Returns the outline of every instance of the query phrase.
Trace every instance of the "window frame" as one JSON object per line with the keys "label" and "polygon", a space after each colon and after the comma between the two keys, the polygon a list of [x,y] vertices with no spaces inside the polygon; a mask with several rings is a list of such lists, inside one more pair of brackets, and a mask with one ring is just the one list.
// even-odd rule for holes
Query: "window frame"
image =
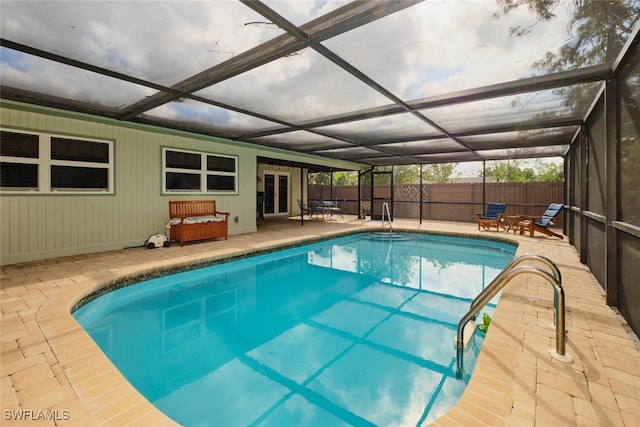
{"label": "window frame", "polygon": [[[162,147],[162,153],[161,157],[162,165],[162,195],[168,195],[191,194],[217,194],[238,195],[238,178],[239,156],[202,151],[171,147]],[[188,154],[195,154],[200,156],[200,169],[167,167],[167,152],[172,152]],[[199,188],[189,189],[167,189],[167,173],[177,173],[198,176],[199,180]],[[208,170],[208,165],[207,161],[208,157],[215,157],[234,160],[234,171],[230,172],[213,170]],[[233,178],[233,190],[214,189],[210,190],[207,187],[207,176],[220,176]]]}
{"label": "window frame", "polygon": [[[20,194],[99,195],[114,194],[114,141],[71,135],[29,131],[0,127],[0,131],[28,135],[38,135],[38,158],[0,155],[0,162],[5,163],[37,165],[37,188],[9,187],[0,187],[0,193],[9,195]],[[52,188],[52,170],[54,166],[76,167],[107,170],[107,188]],[[107,144],[108,150],[108,162],[99,162],[53,159],[51,146],[53,137],[73,141]]]}

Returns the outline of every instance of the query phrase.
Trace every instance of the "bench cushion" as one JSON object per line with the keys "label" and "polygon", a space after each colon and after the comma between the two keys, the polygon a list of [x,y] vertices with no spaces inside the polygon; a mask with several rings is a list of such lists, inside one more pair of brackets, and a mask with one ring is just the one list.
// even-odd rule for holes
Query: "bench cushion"
{"label": "bench cushion", "polygon": [[[207,215],[203,216],[185,217],[184,220],[184,224],[196,224],[212,222],[220,222],[225,220],[225,217],[220,215]],[[172,218],[168,221],[170,225],[177,225],[181,223],[181,218]]]}

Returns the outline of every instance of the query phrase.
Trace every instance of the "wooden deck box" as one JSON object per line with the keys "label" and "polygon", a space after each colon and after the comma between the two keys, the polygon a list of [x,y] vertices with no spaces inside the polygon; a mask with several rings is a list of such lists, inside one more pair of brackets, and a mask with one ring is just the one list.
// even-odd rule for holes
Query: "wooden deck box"
{"label": "wooden deck box", "polygon": [[228,230],[229,212],[216,211],[216,204],[215,200],[197,200],[193,201],[169,201],[170,219],[170,241],[179,241],[182,247],[184,242],[224,237],[226,241],[228,238]]}

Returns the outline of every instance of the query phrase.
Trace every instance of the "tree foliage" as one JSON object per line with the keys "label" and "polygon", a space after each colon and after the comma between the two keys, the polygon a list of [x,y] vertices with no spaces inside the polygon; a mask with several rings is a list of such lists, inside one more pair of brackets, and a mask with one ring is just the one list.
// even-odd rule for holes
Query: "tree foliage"
{"label": "tree foliage", "polygon": [[[423,183],[449,183],[461,174],[453,173],[458,163],[444,163],[442,164],[436,164],[422,165],[422,175]],[[393,172],[394,184],[418,184],[420,181],[420,165],[401,165],[393,167]],[[389,168],[381,168],[380,170],[392,170]]]}
{"label": "tree foliage", "polygon": [[342,185],[357,185],[358,180],[358,176],[357,172],[349,171],[337,171],[332,173],[330,172],[321,172],[310,174],[308,182],[313,185],[325,185],[330,186],[332,183],[333,178],[333,186]]}
{"label": "tree foliage", "polygon": [[[638,0],[615,0],[609,1],[575,0],[570,3],[574,8],[574,14],[569,25],[575,36],[568,39],[566,43],[561,47],[558,53],[548,52],[543,59],[536,63],[535,67],[542,70],[552,72],[585,67],[604,63],[611,64],[616,58],[622,47],[626,42],[640,16],[640,5]],[[563,3],[558,0],[496,0],[505,15],[517,8],[526,7],[533,16],[535,21],[531,25],[514,27],[510,29],[512,35],[520,37],[530,34],[537,22],[549,21],[555,18],[554,10]]]}
{"label": "tree foliage", "polygon": [[535,167],[536,173],[535,180],[539,182],[558,182],[563,181],[564,176],[564,172],[562,166],[557,163],[544,163],[540,161],[536,161]]}
{"label": "tree foliage", "polygon": [[398,165],[393,168],[394,177],[394,184],[409,184],[416,183],[419,175],[419,170],[417,165]]}
{"label": "tree foliage", "polygon": [[[546,52],[533,66],[534,70],[551,73],[603,64],[612,65],[640,18],[640,0],[613,0],[609,1],[575,0],[569,3],[558,0],[496,0],[505,15],[517,8],[526,7],[535,19],[530,25],[510,28],[511,35],[523,37],[531,33],[538,22],[550,21],[555,18],[555,10],[562,5],[573,5],[574,12],[568,27],[572,34],[557,52]],[[593,96],[593,91],[598,89],[596,85],[574,85],[567,87],[555,89],[554,93],[564,96],[564,106],[572,107],[587,95]],[[494,15],[499,18],[501,14]]]}
{"label": "tree foliage", "polygon": [[454,173],[458,163],[442,163],[444,164],[439,164],[423,165],[423,180],[428,183],[449,183],[456,178],[460,176],[460,172]]}
{"label": "tree foliage", "polygon": [[557,182],[563,180],[563,169],[558,163],[545,163],[537,159],[532,166],[527,165],[522,161],[518,160],[494,161],[490,166],[486,168],[486,174],[487,178],[500,182]]}
{"label": "tree foliage", "polygon": [[[331,185],[333,180],[333,186],[350,185],[357,185],[358,181],[358,172],[352,171],[341,171],[332,173],[328,172],[313,173],[309,175],[309,185]],[[447,163],[441,164],[422,165],[423,183],[448,183],[461,174],[453,173],[458,163]],[[393,176],[394,184],[416,184],[420,182],[420,165],[405,165],[377,167],[375,171],[380,172],[389,171],[393,171]],[[391,177],[387,175],[378,175],[376,184],[390,185]],[[371,174],[364,174],[362,184],[369,185],[370,183]]]}

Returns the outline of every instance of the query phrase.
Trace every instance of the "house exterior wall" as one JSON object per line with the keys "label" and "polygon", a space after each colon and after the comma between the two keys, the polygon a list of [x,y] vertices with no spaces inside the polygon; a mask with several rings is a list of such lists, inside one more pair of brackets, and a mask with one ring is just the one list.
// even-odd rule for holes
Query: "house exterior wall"
{"label": "house exterior wall", "polygon": [[[218,210],[230,212],[229,234],[236,234],[256,232],[257,156],[263,156],[288,160],[330,165],[330,159],[319,158],[193,134],[137,124],[125,123],[114,120],[2,100],[0,107],[0,125],[3,130],[48,133],[70,137],[89,138],[113,141],[114,190],[112,194],[17,194],[10,192],[0,192],[0,264],[4,265],[47,258],[118,249],[142,245],[149,235],[156,232],[164,233],[167,219],[169,200],[185,200],[201,198],[215,198]],[[238,156],[238,194],[180,195],[162,194],[162,147],[168,147],[217,154]],[[291,168],[293,201],[299,191],[300,169]],[[356,163],[347,167],[359,168]]]}

